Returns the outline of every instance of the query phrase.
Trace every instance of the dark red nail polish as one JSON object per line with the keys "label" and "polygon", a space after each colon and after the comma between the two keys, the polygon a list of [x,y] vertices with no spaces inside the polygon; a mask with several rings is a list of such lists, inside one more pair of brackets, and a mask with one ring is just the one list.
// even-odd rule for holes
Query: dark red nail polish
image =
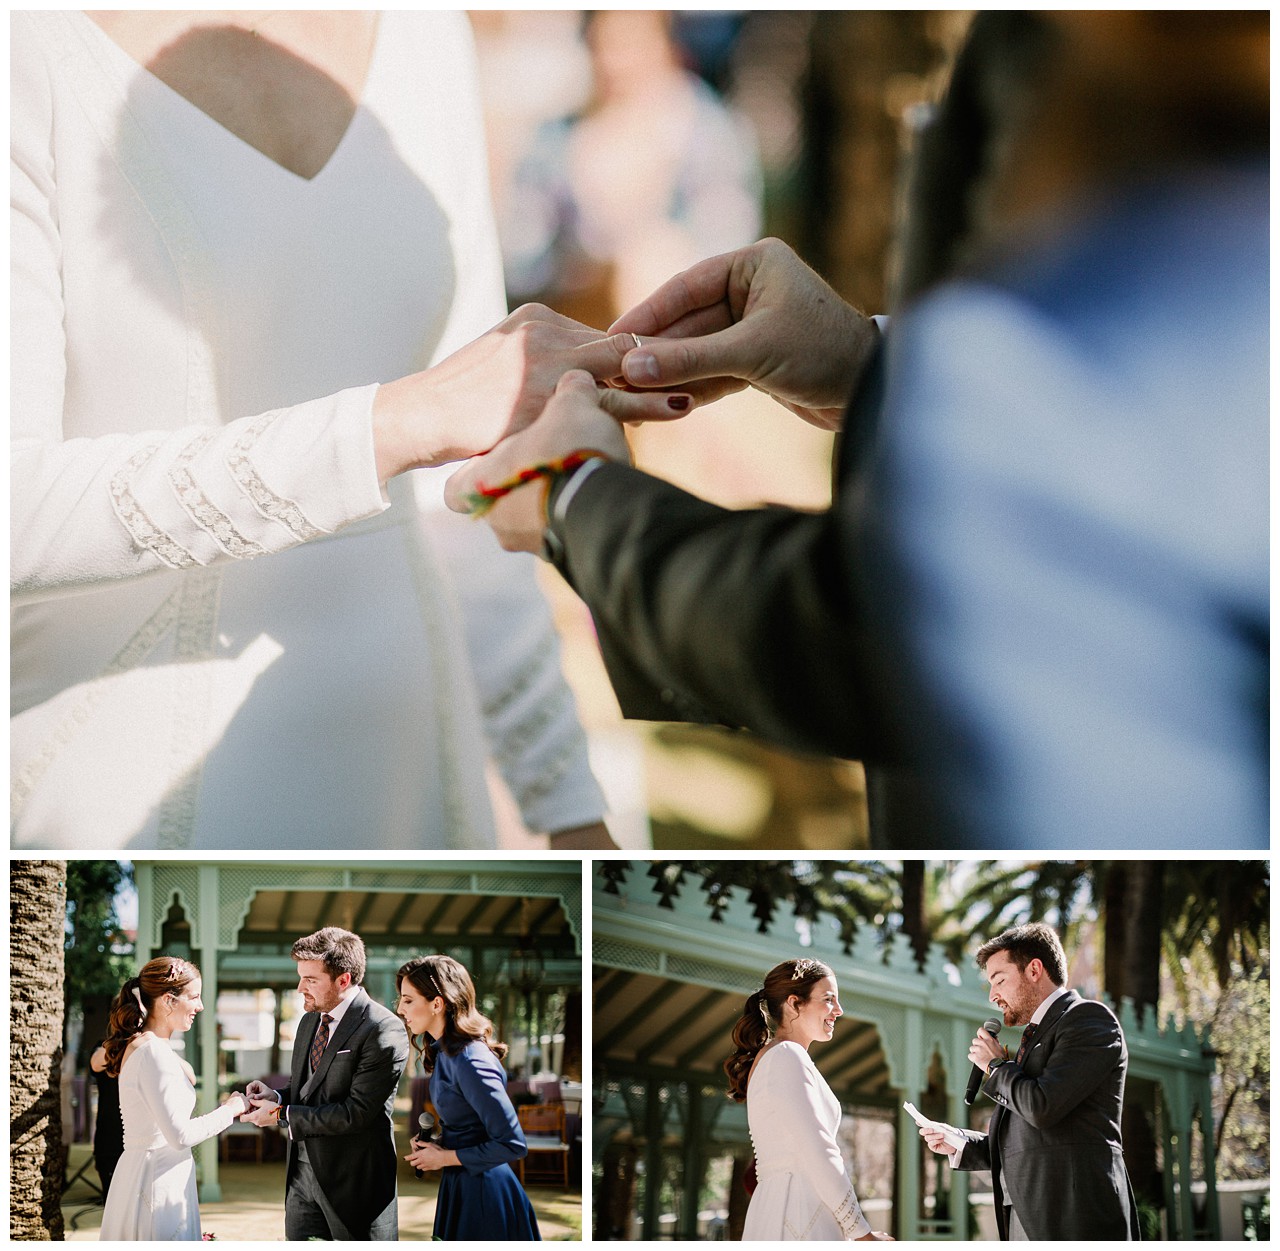
{"label": "dark red nail polish", "polygon": [[682,395],[673,395],[668,397],[667,401],[668,407],[675,411],[683,412],[688,409],[690,402],[690,397]]}

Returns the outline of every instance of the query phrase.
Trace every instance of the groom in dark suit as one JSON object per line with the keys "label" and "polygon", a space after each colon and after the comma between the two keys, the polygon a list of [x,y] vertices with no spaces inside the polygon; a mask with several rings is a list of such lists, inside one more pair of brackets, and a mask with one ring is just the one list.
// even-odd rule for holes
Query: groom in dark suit
{"label": "groom in dark suit", "polygon": [[362,939],[347,931],[330,926],[295,943],[291,953],[298,965],[299,987],[307,1010],[296,1032],[289,1086],[277,1092],[256,1081],[247,1088],[256,1110],[243,1117],[260,1126],[279,1124],[289,1135],[284,1229],[288,1240],[396,1240],[398,1236],[396,1175],[398,1164],[392,1118],[394,1097],[409,1054],[405,1025],[394,1013],[372,1000],[361,986],[367,963]]}
{"label": "groom in dark suit", "polygon": [[983,944],[976,958],[991,985],[990,1001],[1002,1010],[1005,1024],[1024,1026],[1020,1047],[1012,1059],[992,1035],[981,1029],[970,1048],[969,1059],[987,1074],[981,1090],[998,1104],[986,1134],[963,1131],[968,1141],[954,1152],[938,1131],[920,1130],[932,1150],[950,1157],[953,1168],[991,1170],[1001,1240],[1136,1240],[1140,1237],[1135,1202],[1124,1161],[1120,1125],[1128,1053],[1118,1021],[1106,1006],[1065,988],[1067,961],[1057,934],[1042,922],[1012,928]]}

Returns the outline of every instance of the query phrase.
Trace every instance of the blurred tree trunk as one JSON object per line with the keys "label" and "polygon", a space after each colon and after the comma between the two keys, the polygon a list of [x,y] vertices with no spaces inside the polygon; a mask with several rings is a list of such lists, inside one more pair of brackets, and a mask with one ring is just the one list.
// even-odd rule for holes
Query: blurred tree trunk
{"label": "blurred tree trunk", "polygon": [[918,860],[904,860],[902,867],[902,902],[903,928],[909,939],[918,966],[923,970],[931,940],[926,894],[925,862]]}
{"label": "blurred tree trunk", "polygon": [[964,12],[868,11],[824,11],[815,15],[811,38],[811,64],[806,96],[806,141],[805,208],[799,251],[843,296],[868,312],[886,311],[887,266],[894,226],[895,200],[902,165],[904,116],[913,105],[937,98],[949,62],[969,19]]}
{"label": "blurred tree trunk", "polygon": [[[1162,861],[1116,861],[1109,864],[1103,885],[1104,921],[1104,986],[1107,997],[1118,1006],[1124,997],[1133,1001],[1139,1019],[1158,1008],[1165,895],[1165,867]],[[1155,1207],[1164,1207],[1164,1194],[1152,1108],[1146,1108],[1135,1098],[1126,1098],[1121,1121],[1127,1167],[1136,1196]]]}
{"label": "blurred tree trunk", "polygon": [[1134,1001],[1141,1021],[1148,1010],[1155,1015],[1159,1005],[1160,971],[1165,903],[1165,865],[1162,860],[1132,861],[1128,866],[1128,896],[1124,912],[1124,918],[1127,931],[1125,945],[1127,956],[1124,995]]}
{"label": "blurred tree trunk", "polygon": [[63,1240],[64,1232],[60,1203],[65,1172],[60,1093],[63,1023],[64,928],[66,917],[66,861],[44,861],[14,861],[11,865],[10,993],[11,999],[11,1237],[15,1240]]}

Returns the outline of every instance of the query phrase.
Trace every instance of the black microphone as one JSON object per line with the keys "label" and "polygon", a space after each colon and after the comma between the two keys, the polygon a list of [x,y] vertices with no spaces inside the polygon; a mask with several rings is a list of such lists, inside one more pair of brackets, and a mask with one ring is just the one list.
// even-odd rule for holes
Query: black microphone
{"label": "black microphone", "polygon": [[[419,1115],[419,1131],[413,1141],[415,1148],[422,1144],[433,1140],[436,1130],[436,1119],[431,1113],[424,1111]],[[420,1179],[424,1176],[422,1169],[414,1168],[416,1178]]]}
{"label": "black microphone", "polygon": [[[967,1107],[973,1104],[985,1074],[985,1068],[974,1065],[967,1086],[964,1101]],[[989,1018],[983,1023],[983,1028],[994,1037],[998,1037],[1002,1021],[996,1018]]]}

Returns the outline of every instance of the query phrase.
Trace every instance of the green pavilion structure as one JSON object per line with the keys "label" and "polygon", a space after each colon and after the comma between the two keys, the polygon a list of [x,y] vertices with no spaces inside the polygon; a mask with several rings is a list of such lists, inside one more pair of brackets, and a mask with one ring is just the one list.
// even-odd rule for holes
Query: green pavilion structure
{"label": "green pavilion structure", "polygon": [[[986,985],[975,966],[954,967],[933,947],[921,969],[906,942],[879,945],[874,927],[864,924],[846,947],[832,918],[803,922],[781,913],[764,924],[737,887],[716,902],[716,919],[692,874],[681,890],[649,875],[646,863],[596,862],[592,899],[593,1041],[592,1139],[595,1235],[598,1239],[727,1239],[739,1237],[748,1200],[741,1181],[752,1156],[744,1106],[729,1102],[721,1067],[744,1002],[773,965],[801,954],[822,959],[836,972],[845,1014],[831,1043],[814,1046],[811,1055],[846,1109],[842,1142],[865,1213],[873,1226],[907,1240],[956,1240],[995,1235],[988,1174],[957,1172],[927,1150],[902,1104],[909,1101],[931,1118],[983,1129],[994,1105],[980,1095],[971,1112],[963,1103],[970,1040],[990,1011]],[[1142,1109],[1163,1147],[1167,1237],[1181,1239],[1221,1237],[1214,1173],[1211,1084],[1215,1063],[1206,1035],[1138,1019],[1127,1001],[1119,1010],[1130,1057],[1125,1103]],[[1192,1202],[1193,1155],[1208,1186]]]}
{"label": "green pavilion structure", "polygon": [[[139,906],[138,963],[162,953],[191,959],[201,968],[206,1008],[186,1042],[186,1054],[198,1073],[198,1112],[213,1109],[228,1082],[289,1071],[289,1055],[282,1053],[281,1015],[296,991],[296,967],[289,954],[294,940],[331,924],[361,935],[369,957],[365,985],[372,998],[394,1006],[396,969],[415,954],[445,953],[467,965],[506,1042],[519,1031],[533,1046],[559,1028],[564,1040],[556,1058],[563,1072],[581,1076],[581,863],[530,859],[526,861],[374,861],[358,865],[311,861],[133,861]],[[224,992],[273,990],[275,1022],[265,1030],[270,1050],[258,1072],[230,1074],[230,1054],[216,1006]],[[217,1139],[197,1146],[201,1202],[221,1199]]]}

